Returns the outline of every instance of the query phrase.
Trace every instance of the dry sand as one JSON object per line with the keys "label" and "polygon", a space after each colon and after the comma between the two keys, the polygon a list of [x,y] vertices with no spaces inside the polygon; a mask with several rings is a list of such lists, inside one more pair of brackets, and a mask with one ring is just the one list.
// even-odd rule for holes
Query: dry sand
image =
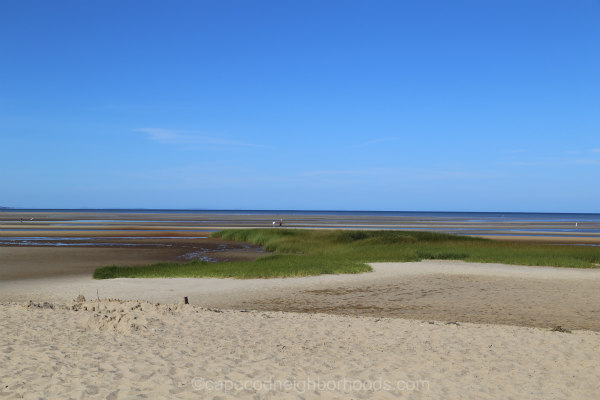
{"label": "dry sand", "polygon": [[543,267],[532,267],[430,260],[410,263],[373,263],[374,272],[354,275],[332,275],[301,278],[257,279],[196,279],[190,278],[93,280],[87,275],[6,281],[0,281],[0,301],[43,301],[66,302],[81,294],[88,298],[113,298],[148,301],[174,304],[186,295],[192,304],[218,308],[275,311],[316,312],[383,317],[409,318],[514,325],[549,328],[560,325],[570,329],[583,329],[600,331],[600,269],[574,269]]}
{"label": "dry sand", "polygon": [[597,399],[600,392],[598,355],[600,336],[597,332],[577,331],[569,334],[532,328],[487,325],[434,323],[401,319],[267,312],[213,311],[194,306],[158,306],[143,302],[101,302],[89,301],[78,305],[1,305],[2,324],[0,330],[2,345],[0,353],[0,396],[11,398],[87,398],[108,399],[151,398],[247,398],[282,398],[305,399],[329,398],[494,399]]}
{"label": "dry sand", "polygon": [[[518,399],[597,399],[600,394],[600,332],[580,330],[564,333],[542,328],[461,322],[475,316],[483,317],[519,312],[526,317],[555,310],[560,316],[557,323],[568,329],[600,315],[600,271],[432,261],[417,263],[378,263],[374,273],[265,280],[204,279],[123,279],[96,281],[84,276],[76,276],[0,282],[0,366],[0,397],[24,398],[319,398]],[[410,320],[385,316],[404,316],[375,307],[378,298],[382,304],[408,305],[408,310],[425,300]],[[217,308],[255,308],[281,306],[293,310],[297,301],[305,313],[268,311],[222,310]],[[335,306],[330,311],[353,316],[316,313],[323,302]],[[172,306],[185,294],[196,305]],[[486,305],[503,300],[504,307],[486,312]],[[494,292],[490,295],[472,291],[479,285]],[[439,308],[441,318],[433,318],[425,312]],[[397,285],[377,298],[378,288]],[[79,293],[88,298],[86,303],[73,303]],[[109,297],[136,300],[108,302]],[[556,293],[548,296],[548,285],[553,286]],[[558,292],[565,304],[556,304]],[[497,283],[502,289],[496,293],[492,289]],[[523,318],[513,323],[528,325]],[[401,290],[412,283],[414,290]],[[577,316],[567,321],[569,311]],[[451,314],[461,311],[464,319]],[[96,289],[103,300],[96,301]]]}

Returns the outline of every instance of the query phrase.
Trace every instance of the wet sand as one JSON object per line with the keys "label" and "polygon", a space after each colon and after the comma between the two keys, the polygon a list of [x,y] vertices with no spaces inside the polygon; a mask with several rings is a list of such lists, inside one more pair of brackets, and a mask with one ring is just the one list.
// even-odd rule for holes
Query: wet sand
{"label": "wet sand", "polygon": [[500,217],[492,220],[455,217],[358,215],[294,214],[283,211],[279,213],[246,214],[242,212],[220,213],[176,212],[178,213],[142,212],[72,212],[52,211],[24,212],[14,210],[0,212],[0,237],[21,236],[43,236],[47,233],[80,236],[92,235],[135,236],[155,235],[168,232],[171,236],[192,236],[197,232],[236,228],[271,228],[273,222],[282,219],[285,228],[342,229],[379,229],[424,230],[498,238],[504,240],[528,240],[532,236],[539,242],[600,244],[600,222],[591,221],[578,223],[570,221],[518,221]]}
{"label": "wet sand", "polygon": [[60,241],[67,246],[0,246],[0,280],[12,280],[46,278],[75,275],[91,277],[95,269],[101,266],[112,265],[128,266],[150,264],[160,262],[185,262],[193,260],[203,260],[212,262],[252,260],[265,254],[261,248],[243,243],[224,241],[217,239],[207,238],[205,239],[153,239],[103,240],[89,246],[78,246],[79,243],[66,240]]}
{"label": "wet sand", "polygon": [[[573,224],[560,221],[513,222],[499,218],[493,223],[462,218],[407,217],[370,215],[323,215],[271,214],[249,215],[243,214],[176,212],[109,212],[27,211],[5,210],[0,213],[0,280],[26,279],[77,274],[90,275],[96,267],[107,265],[136,265],[167,261],[184,261],[194,259],[213,261],[253,259],[261,255],[257,247],[238,243],[228,243],[209,237],[211,232],[219,229],[273,227],[272,222],[283,220],[285,229],[304,228],[333,229],[397,229],[428,230],[485,236],[496,240],[523,241],[552,244],[600,245],[600,223],[587,222],[577,227],[578,232],[569,232]],[[522,229],[529,230],[526,237],[514,232]]]}

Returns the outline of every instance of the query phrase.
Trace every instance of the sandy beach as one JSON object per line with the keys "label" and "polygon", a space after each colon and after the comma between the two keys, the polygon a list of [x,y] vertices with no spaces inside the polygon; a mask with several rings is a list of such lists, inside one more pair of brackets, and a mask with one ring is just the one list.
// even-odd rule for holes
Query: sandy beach
{"label": "sandy beach", "polygon": [[81,294],[88,298],[113,298],[125,300],[142,300],[176,305],[185,295],[193,305],[224,309],[277,311],[438,320],[551,328],[560,325],[568,329],[600,330],[600,269],[569,269],[545,267],[530,267],[445,261],[424,261],[415,263],[373,263],[374,272],[354,275],[331,275],[297,278],[255,279],[217,279],[170,278],[93,280],[89,275],[62,276],[0,281],[0,301],[68,302]]}
{"label": "sandy beach", "polygon": [[[94,215],[74,217],[66,214],[44,215],[36,213],[26,227],[14,221],[1,222],[0,271],[0,398],[81,398],[104,399],[154,398],[236,398],[345,399],[349,398],[480,399],[596,399],[600,394],[600,365],[600,270],[534,267],[442,261],[372,264],[373,272],[355,275],[333,275],[279,279],[131,279],[93,280],[90,275],[97,266],[205,259],[211,261],[253,259],[263,254],[259,247],[209,238],[209,226],[258,226],[276,216],[233,217],[180,215],[166,220],[134,221],[132,216],[115,215],[107,222]],[[596,237],[558,233],[553,236],[530,236],[513,239],[550,243],[596,244]],[[332,221],[304,217],[285,222],[330,229]],[[382,227],[376,219],[362,221],[366,227]],[[339,228],[347,222],[340,218],[333,227]],[[408,221],[424,229],[425,222]],[[180,304],[185,295],[191,304]],[[362,223],[359,217],[348,224]],[[506,234],[497,238],[510,241]]]}
{"label": "sandy beach", "polygon": [[[374,263],[374,273],[265,280],[205,279],[121,279],[97,281],[82,275],[0,282],[1,352],[0,395],[10,398],[80,397],[106,399],[141,397],[168,398],[468,398],[594,399],[600,393],[598,355],[600,351],[600,334],[597,322],[600,311],[600,271],[433,261],[417,263]],[[396,284],[400,299],[391,297],[389,290],[376,295],[379,289]],[[491,282],[501,288],[489,296],[479,287],[490,289]],[[178,305],[183,295],[188,295],[191,305]],[[558,324],[572,333],[551,331]],[[375,307],[374,303],[393,304],[397,307]],[[84,302],[74,301],[80,294],[88,299]],[[459,281],[470,291],[456,289]]]}
{"label": "sandy beach", "polygon": [[464,398],[597,399],[599,370],[597,359],[600,336],[597,332],[579,331],[570,334],[530,328],[476,324],[456,324],[400,319],[266,312],[219,311],[192,306],[159,306],[144,302],[100,302],[100,310],[90,311],[99,304],[93,301],[85,303],[1,305],[2,366],[0,396],[11,398],[93,398],[103,399],[136,398],[309,398],[410,398],[421,399]]}

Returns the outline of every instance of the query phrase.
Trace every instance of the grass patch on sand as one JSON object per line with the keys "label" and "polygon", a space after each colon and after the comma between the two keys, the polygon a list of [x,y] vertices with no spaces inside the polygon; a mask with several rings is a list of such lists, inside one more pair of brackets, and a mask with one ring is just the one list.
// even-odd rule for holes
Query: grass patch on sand
{"label": "grass patch on sand", "polygon": [[359,273],[373,270],[366,263],[370,262],[415,261],[430,259],[461,260],[472,262],[489,262],[520,265],[583,268],[595,268],[600,261],[600,249],[596,247],[560,246],[495,241],[486,239],[427,232],[395,231],[311,230],[281,229],[246,229],[242,230],[223,230],[212,235],[226,240],[241,241],[263,246],[265,250],[273,253],[253,261],[213,263],[194,261],[186,263],[159,263],[146,266],[121,267],[109,266],[98,268],[93,275],[95,279],[105,279],[121,277],[137,278],[166,277],[212,277],[255,278],[294,277],[324,274]]}

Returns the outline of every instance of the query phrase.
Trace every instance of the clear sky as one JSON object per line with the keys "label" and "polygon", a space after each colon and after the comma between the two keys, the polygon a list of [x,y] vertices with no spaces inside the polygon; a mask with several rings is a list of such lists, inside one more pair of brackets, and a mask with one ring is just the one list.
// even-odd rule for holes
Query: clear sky
{"label": "clear sky", "polygon": [[60,208],[324,209],[337,210],[600,212],[600,0],[351,1],[308,0],[119,1],[1,1],[0,6],[0,206]]}

